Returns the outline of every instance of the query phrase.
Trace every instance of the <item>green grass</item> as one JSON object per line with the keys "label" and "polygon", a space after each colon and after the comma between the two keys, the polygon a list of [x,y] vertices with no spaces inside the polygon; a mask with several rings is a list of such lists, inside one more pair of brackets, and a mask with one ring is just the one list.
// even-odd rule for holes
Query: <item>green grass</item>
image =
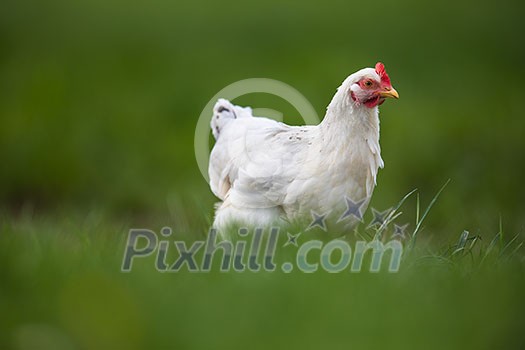
{"label": "green grass", "polygon": [[[423,229],[423,222],[429,210],[419,217],[419,200],[417,200],[415,229],[407,238],[401,267],[399,273],[389,273],[383,268],[380,273],[368,273],[366,261],[362,272],[330,274],[322,271],[310,274],[297,271],[287,274],[281,271],[279,264],[275,272],[220,273],[216,268],[209,273],[189,273],[184,269],[175,273],[162,273],[155,270],[153,257],[136,259],[130,274],[120,271],[128,230],[133,227],[133,219],[116,220],[102,212],[90,212],[87,216],[72,212],[59,216],[36,214],[29,208],[16,216],[4,215],[0,232],[0,307],[2,311],[0,345],[4,349],[118,349],[189,348],[247,348],[264,349],[284,346],[294,348],[344,348],[517,349],[525,345],[521,333],[524,318],[525,264],[521,237],[504,234],[502,226],[497,234],[488,232],[472,235],[465,231],[447,237],[455,238],[442,246],[429,238],[441,234]],[[193,217],[173,217],[145,222],[143,227],[159,232],[164,224],[175,229],[170,239],[191,241],[196,238],[177,230],[176,222],[186,222],[187,230],[200,230],[208,223],[195,212]],[[293,248],[279,248],[275,260],[280,263],[294,256]],[[322,233],[307,233],[299,237],[300,244],[309,239],[326,239]],[[406,202],[412,192],[395,207],[399,215],[401,209],[410,209]],[[170,249],[167,260],[174,261],[177,254]],[[390,234],[383,228],[371,229],[383,232],[383,240]],[[360,237],[356,234],[345,238],[350,242]],[[361,236],[371,235],[359,228]],[[436,195],[428,207],[435,205]]]}

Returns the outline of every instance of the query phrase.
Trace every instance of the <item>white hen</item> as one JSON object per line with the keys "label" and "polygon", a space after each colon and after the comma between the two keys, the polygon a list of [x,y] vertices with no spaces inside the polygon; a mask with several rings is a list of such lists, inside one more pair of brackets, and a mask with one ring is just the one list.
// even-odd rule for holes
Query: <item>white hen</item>
{"label": "white hen", "polygon": [[[221,98],[215,105],[211,125],[216,142],[210,157],[209,170],[211,191],[223,201],[218,204],[213,227],[220,229],[231,223],[238,223],[265,227],[273,223],[285,221],[290,222],[300,220],[330,216],[337,221],[344,221],[352,209],[356,218],[367,208],[375,185],[378,168],[384,166],[380,154],[378,106],[388,97],[399,98],[391,83],[382,63],[377,63],[375,69],[365,68],[349,76],[338,89],[329,106],[322,122],[315,126],[290,126],[270,119],[253,116],[250,108],[236,106]],[[349,203],[355,204],[360,213],[354,211]]]}

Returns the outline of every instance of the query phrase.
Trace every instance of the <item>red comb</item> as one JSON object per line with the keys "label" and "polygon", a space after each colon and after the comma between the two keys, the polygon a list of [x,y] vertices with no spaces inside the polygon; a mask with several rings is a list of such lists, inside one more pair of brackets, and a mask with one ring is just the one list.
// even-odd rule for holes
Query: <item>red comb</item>
{"label": "red comb", "polygon": [[390,79],[387,73],[386,72],[384,64],[380,62],[378,62],[375,66],[375,70],[378,75],[380,76],[381,80],[382,83],[386,85],[391,85]]}

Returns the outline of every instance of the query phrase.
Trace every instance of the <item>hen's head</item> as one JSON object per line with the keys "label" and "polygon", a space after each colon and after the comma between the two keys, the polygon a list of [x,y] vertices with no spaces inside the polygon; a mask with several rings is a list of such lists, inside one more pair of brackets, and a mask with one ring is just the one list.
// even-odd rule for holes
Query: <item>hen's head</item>
{"label": "hen's head", "polygon": [[375,69],[369,68],[365,68],[351,76],[349,95],[356,105],[361,105],[372,108],[382,104],[387,97],[395,98],[399,98],[397,91],[392,86],[388,75],[382,62],[379,62],[375,65]]}

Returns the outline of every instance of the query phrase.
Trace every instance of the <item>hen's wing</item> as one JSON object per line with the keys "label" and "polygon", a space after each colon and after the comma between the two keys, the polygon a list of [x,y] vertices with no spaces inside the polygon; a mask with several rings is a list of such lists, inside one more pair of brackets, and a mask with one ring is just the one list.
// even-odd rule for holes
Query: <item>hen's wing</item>
{"label": "hen's wing", "polygon": [[227,101],[221,100],[215,105],[212,127],[216,127],[217,141],[211,153],[209,171],[211,188],[214,194],[224,201],[227,197],[235,205],[247,208],[267,208],[277,206],[282,204],[287,194],[287,188],[299,175],[301,171],[300,165],[310,138],[309,130],[313,127],[292,127],[270,119],[251,116],[251,111],[233,105]]}

